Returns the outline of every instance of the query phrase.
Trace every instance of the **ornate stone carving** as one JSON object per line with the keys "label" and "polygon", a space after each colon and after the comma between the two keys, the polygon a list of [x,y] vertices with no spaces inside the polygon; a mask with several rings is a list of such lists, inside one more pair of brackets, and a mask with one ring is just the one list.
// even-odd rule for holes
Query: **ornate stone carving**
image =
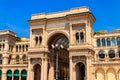
{"label": "ornate stone carving", "polygon": [[84,56],[75,56],[72,58],[74,63],[79,62],[87,63],[86,62],[86,57]]}
{"label": "ornate stone carving", "polygon": [[42,59],[38,58],[31,58],[30,60],[31,64],[42,64]]}

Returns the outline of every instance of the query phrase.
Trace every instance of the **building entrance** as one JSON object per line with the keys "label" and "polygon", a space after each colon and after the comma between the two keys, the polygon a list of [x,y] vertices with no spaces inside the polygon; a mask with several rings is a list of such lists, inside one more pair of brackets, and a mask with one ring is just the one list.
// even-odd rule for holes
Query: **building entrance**
{"label": "building entrance", "polygon": [[85,80],[85,65],[84,64],[80,62],[81,63],[77,63],[76,66],[76,80]]}
{"label": "building entrance", "polygon": [[68,50],[67,50],[69,46],[69,42],[67,37],[64,35],[60,33],[58,34],[56,34],[52,36],[49,40],[48,45],[50,51],[50,55],[49,56],[50,62],[48,63],[53,64],[54,68],[54,79],[57,80],[69,80],[69,54]]}

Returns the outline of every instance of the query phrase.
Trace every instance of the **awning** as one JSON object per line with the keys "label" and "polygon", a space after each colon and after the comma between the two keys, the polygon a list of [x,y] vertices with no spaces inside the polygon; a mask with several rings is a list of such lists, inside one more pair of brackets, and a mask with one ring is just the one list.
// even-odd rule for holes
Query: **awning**
{"label": "awning", "polygon": [[2,71],[0,69],[0,78],[2,75]]}
{"label": "awning", "polygon": [[25,70],[23,70],[21,75],[22,77],[26,77],[27,75],[27,71]]}
{"label": "awning", "polygon": [[8,77],[12,77],[12,71],[10,69],[7,73],[7,75]]}
{"label": "awning", "polygon": [[17,69],[14,73],[14,75],[15,77],[19,77],[19,71]]}

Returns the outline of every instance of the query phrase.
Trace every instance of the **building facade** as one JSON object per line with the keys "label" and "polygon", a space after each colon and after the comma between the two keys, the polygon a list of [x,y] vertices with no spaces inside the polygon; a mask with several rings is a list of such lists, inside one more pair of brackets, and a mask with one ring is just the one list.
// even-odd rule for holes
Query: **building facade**
{"label": "building facade", "polygon": [[112,33],[106,33],[105,31],[101,32],[96,32],[96,34],[93,30],[93,25],[95,21],[95,17],[94,16],[88,7],[82,7],[78,8],[74,8],[67,11],[45,14],[44,13],[40,14],[36,14],[32,15],[31,19],[28,21],[30,25],[30,39],[22,38],[18,38],[14,32],[8,30],[4,31],[0,31],[0,79],[3,80],[120,80],[120,70],[119,65],[120,67],[120,30],[117,30]]}

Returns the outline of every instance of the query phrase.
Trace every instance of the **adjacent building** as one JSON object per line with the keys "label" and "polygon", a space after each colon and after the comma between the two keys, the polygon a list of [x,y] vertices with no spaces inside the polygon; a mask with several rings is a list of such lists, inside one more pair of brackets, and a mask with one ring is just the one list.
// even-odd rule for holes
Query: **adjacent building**
{"label": "adjacent building", "polygon": [[88,7],[80,7],[78,8],[73,8],[67,11],[64,11],[46,14],[45,13],[37,14],[33,14],[30,20],[28,21],[30,25],[30,37],[29,39],[25,38],[21,38],[17,37],[15,33],[9,30],[0,31],[0,79],[3,80],[120,80],[120,30],[118,29],[111,33],[109,33],[106,31],[94,32],[93,27],[93,25],[96,19],[91,11]]}

